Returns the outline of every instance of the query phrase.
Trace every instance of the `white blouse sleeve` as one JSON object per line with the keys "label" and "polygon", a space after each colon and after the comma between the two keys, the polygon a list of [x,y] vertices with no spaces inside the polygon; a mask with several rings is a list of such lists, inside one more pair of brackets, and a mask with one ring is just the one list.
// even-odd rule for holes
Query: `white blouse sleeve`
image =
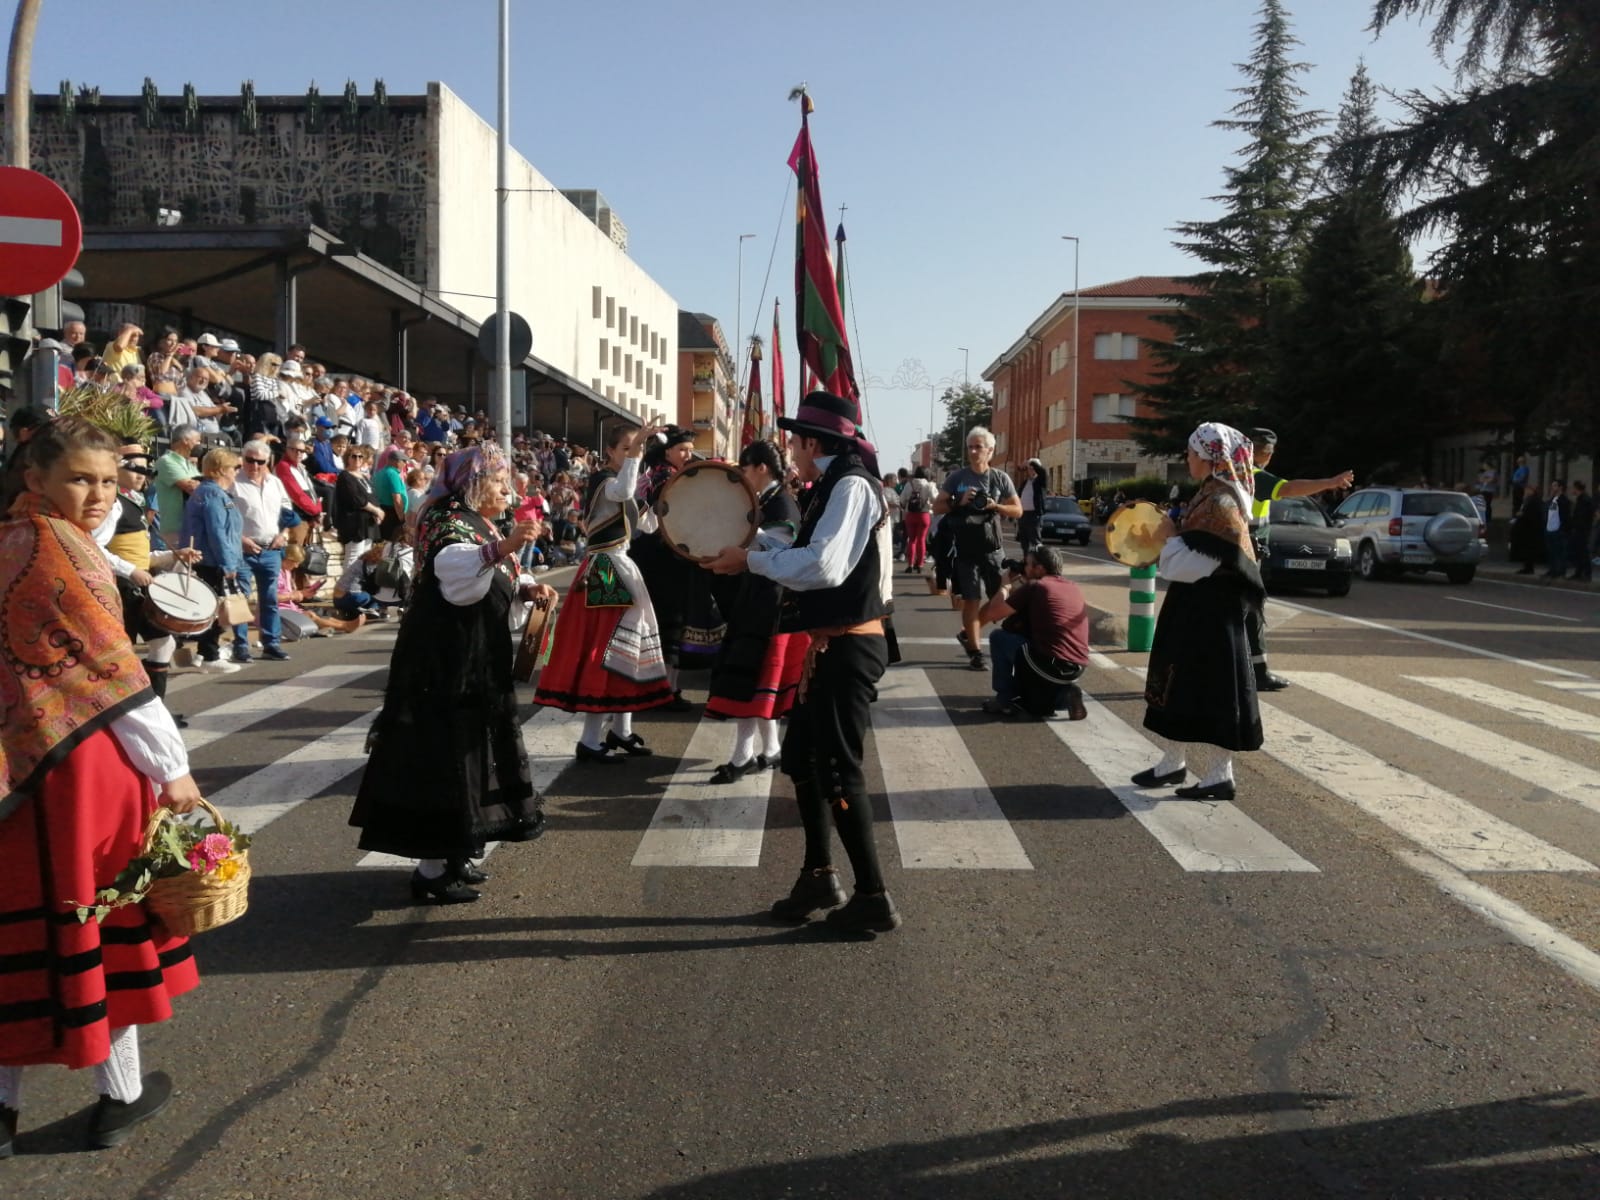
{"label": "white blouse sleeve", "polygon": [[179,731],[169,711],[161,700],[153,698],[112,721],[110,729],[136,768],[159,786],[163,786],[190,773],[187,751]]}
{"label": "white blouse sleeve", "polygon": [[640,458],[632,456],[624,457],[623,465],[617,475],[607,480],[602,489],[605,498],[619,504],[623,503],[634,495],[637,484],[640,467]]}
{"label": "white blouse sleeve", "polygon": [[486,547],[463,542],[444,546],[434,558],[434,572],[440,583],[442,594],[447,601],[458,606],[468,606],[484,599],[492,584],[494,567],[487,562]]}
{"label": "white blouse sleeve", "polygon": [[1181,583],[1196,582],[1213,574],[1221,565],[1220,560],[1191,548],[1185,544],[1181,536],[1174,536],[1167,539],[1162,549],[1158,568],[1160,576],[1170,582]]}

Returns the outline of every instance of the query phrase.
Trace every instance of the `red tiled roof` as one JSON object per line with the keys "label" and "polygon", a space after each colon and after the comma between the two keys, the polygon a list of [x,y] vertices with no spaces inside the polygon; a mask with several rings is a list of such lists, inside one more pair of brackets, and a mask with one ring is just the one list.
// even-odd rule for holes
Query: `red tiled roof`
{"label": "red tiled roof", "polygon": [[1201,289],[1173,277],[1159,276],[1138,276],[1103,285],[1082,289],[1080,294],[1085,297],[1145,297],[1156,298],[1168,295],[1198,295]]}

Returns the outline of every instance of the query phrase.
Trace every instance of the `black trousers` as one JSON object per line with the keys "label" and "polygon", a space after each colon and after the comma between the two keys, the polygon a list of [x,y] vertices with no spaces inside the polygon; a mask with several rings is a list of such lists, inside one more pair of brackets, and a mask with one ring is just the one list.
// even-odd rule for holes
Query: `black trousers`
{"label": "black trousers", "polygon": [[1024,512],[1018,520],[1017,533],[1019,543],[1024,554],[1028,551],[1037,548],[1041,544],[1040,531],[1040,515],[1035,512]]}
{"label": "black trousers", "polygon": [[782,748],[781,769],[793,779],[813,783],[821,796],[830,801],[865,794],[864,738],[870,719],[870,706],[877,698],[876,686],[888,664],[888,644],[883,635],[834,637],[817,657],[804,699],[792,709]]}

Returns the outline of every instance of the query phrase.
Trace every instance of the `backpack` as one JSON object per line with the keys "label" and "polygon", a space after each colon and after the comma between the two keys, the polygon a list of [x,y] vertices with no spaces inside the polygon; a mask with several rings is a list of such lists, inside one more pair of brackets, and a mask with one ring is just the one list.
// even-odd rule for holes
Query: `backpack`
{"label": "backpack", "polygon": [[924,489],[917,486],[922,481],[918,480],[911,483],[904,499],[905,511],[909,513],[924,513],[930,511]]}

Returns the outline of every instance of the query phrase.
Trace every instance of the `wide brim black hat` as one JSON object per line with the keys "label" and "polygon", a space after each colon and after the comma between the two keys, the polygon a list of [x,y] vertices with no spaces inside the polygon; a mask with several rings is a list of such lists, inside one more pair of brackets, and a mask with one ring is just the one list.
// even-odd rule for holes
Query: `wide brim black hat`
{"label": "wide brim black hat", "polygon": [[856,440],[862,436],[855,419],[856,406],[853,401],[821,390],[811,392],[802,399],[794,416],[778,418],[778,427],[789,432],[821,437],[832,437]]}

